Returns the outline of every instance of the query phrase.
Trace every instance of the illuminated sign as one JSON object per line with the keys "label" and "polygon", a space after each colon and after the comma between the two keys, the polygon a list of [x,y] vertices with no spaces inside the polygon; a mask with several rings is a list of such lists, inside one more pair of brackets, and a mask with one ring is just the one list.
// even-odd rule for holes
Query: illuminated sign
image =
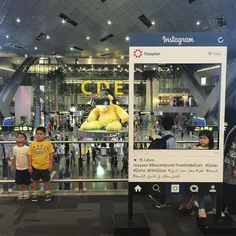
{"label": "illuminated sign", "polygon": [[187,131],[198,132],[202,131],[203,130],[208,130],[213,132],[214,131],[218,131],[218,127],[217,125],[203,126],[193,126],[189,125],[191,126],[187,126]]}
{"label": "illuminated sign", "polygon": [[138,113],[140,114],[138,115],[144,115],[148,114],[149,115],[153,115],[154,113],[155,112],[143,111]]}
{"label": "illuminated sign", "polygon": [[4,132],[10,132],[8,131],[13,132],[21,132],[25,131],[23,132],[33,131],[33,127],[29,126],[0,126],[0,133],[1,131]]}
{"label": "illuminated sign", "polygon": [[57,114],[60,115],[65,115],[74,114],[72,112],[66,111],[57,111]]}
{"label": "illuminated sign", "polygon": [[194,131],[197,132],[204,130],[206,130],[213,131],[213,127],[209,127],[207,126],[205,127],[195,127]]}
{"label": "illuminated sign", "polygon": [[[88,95],[92,95],[92,92],[91,91],[87,91],[86,86],[87,84],[91,84],[95,82],[96,82],[97,86],[97,93],[100,93],[101,91],[101,84],[105,85],[105,88],[110,89],[110,86],[108,82],[103,80],[96,80],[98,81],[90,80],[87,80],[83,81],[83,82],[81,86],[81,90],[83,94]],[[114,81],[114,94],[120,96],[118,95],[123,95],[123,92],[119,91],[124,88],[123,87],[124,81]]]}

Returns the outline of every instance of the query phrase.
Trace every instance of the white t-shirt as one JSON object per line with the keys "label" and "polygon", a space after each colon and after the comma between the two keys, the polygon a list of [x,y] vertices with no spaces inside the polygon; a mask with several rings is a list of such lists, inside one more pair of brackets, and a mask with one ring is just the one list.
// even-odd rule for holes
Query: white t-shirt
{"label": "white t-shirt", "polygon": [[25,145],[22,147],[18,147],[17,145],[13,147],[13,154],[11,158],[12,160],[15,156],[16,165],[16,169],[19,170],[24,170],[28,169],[28,160],[27,151],[29,147]]}

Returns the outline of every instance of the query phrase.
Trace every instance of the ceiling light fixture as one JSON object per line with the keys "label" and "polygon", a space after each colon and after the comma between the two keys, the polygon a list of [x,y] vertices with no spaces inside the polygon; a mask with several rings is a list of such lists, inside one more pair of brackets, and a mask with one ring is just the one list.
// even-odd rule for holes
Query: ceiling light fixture
{"label": "ceiling light fixture", "polygon": [[34,49],[37,50],[38,49],[35,45]]}
{"label": "ceiling light fixture", "polygon": [[17,62],[18,63],[20,63],[19,59]]}
{"label": "ceiling light fixture", "polygon": [[89,40],[90,40],[90,37],[88,35],[86,39]]}
{"label": "ceiling light fixture", "polygon": [[210,67],[197,70],[197,72],[200,72],[207,71],[215,69],[220,68],[220,65],[218,65]]}
{"label": "ceiling light fixture", "polygon": [[21,22],[20,18],[16,18],[17,23],[20,23]]}
{"label": "ceiling light fixture", "polygon": [[9,35],[6,35],[7,40],[9,37]]}
{"label": "ceiling light fixture", "polygon": [[74,50],[73,47],[70,47],[70,50],[73,51]]}
{"label": "ceiling light fixture", "polygon": [[62,21],[63,24],[66,23],[66,22],[63,18]]}
{"label": "ceiling light fixture", "polygon": [[151,24],[154,25],[155,25],[155,21],[152,21]]}
{"label": "ceiling light fixture", "polygon": [[152,24],[148,18],[143,14],[144,15],[142,15],[138,17],[147,28],[148,26],[148,28],[152,26]]}
{"label": "ceiling light fixture", "polygon": [[92,57],[93,56],[88,57],[91,59]]}
{"label": "ceiling light fixture", "polygon": [[28,57],[28,55],[26,54],[23,56]]}
{"label": "ceiling light fixture", "polygon": [[112,34],[110,34],[106,36],[103,38],[99,40],[102,42],[103,42],[109,39],[110,38],[114,37],[114,35]]}
{"label": "ceiling light fixture", "polygon": [[0,50],[2,48],[0,45]]}
{"label": "ceiling light fixture", "polygon": [[48,39],[50,39],[50,36],[48,35],[45,37]]}
{"label": "ceiling light fixture", "polygon": [[110,49],[106,48],[106,52],[107,51]]}
{"label": "ceiling light fixture", "polygon": [[60,13],[59,17],[63,20],[65,20],[61,22],[64,23],[66,22],[74,26],[75,27],[79,24],[72,19],[67,16],[63,13]]}
{"label": "ceiling light fixture", "polygon": [[126,40],[127,41],[129,41],[129,37],[127,35]]}
{"label": "ceiling light fixture", "polygon": [[197,25],[199,26],[200,25],[200,21],[197,21],[196,24]]}
{"label": "ceiling light fixture", "polygon": [[104,63],[107,64],[107,62]]}
{"label": "ceiling light fixture", "polygon": [[124,59],[124,56],[121,56],[121,59]]}
{"label": "ceiling light fixture", "polygon": [[107,23],[110,25],[111,23],[111,21],[109,19]]}

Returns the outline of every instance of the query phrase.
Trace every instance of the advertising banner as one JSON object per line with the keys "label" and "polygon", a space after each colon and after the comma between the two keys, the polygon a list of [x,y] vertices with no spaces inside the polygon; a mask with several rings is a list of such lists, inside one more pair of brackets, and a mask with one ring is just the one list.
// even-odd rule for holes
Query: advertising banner
{"label": "advertising banner", "polygon": [[[217,33],[131,33],[130,37],[129,60],[129,81],[130,83],[129,92],[129,188],[133,194],[145,194],[151,191],[157,191],[164,188],[166,192],[175,193],[179,193],[183,192],[191,194],[196,193],[221,195],[223,176],[224,124],[226,69],[227,49],[227,39],[225,34]],[[144,98],[146,112],[155,113],[155,111],[161,111],[161,106],[169,106],[168,112],[157,118],[162,119],[167,116],[172,117],[175,121],[177,131],[173,134],[173,130],[165,130],[161,133],[170,133],[172,141],[177,143],[175,147],[169,147],[162,149],[148,149],[149,143],[147,142],[140,146],[134,142],[137,136],[142,136],[139,140],[151,130],[157,135],[156,126],[157,123],[150,114],[145,129],[146,130],[142,130],[144,123],[138,132],[135,124],[134,83],[135,73],[141,73],[145,81],[142,83],[147,86],[142,88],[146,91]],[[192,135],[193,130],[185,130],[182,126],[183,114],[175,113],[171,114],[171,108],[178,112],[178,107],[186,107],[186,111],[196,105],[198,114],[187,114],[189,128],[195,125],[191,119],[191,115],[206,117],[209,111],[214,108],[219,115],[214,124],[206,118],[206,126],[214,127],[214,129],[208,129],[212,136],[213,147],[209,146],[209,141],[206,147],[200,144],[199,137]],[[188,89],[187,93],[191,94],[191,98],[184,95],[180,98],[176,94],[174,98],[165,93],[165,98],[157,96],[158,92],[156,86],[164,91],[168,89],[173,89],[177,83]],[[216,79],[209,86],[201,86],[202,77],[204,77],[204,85],[208,82],[207,78]],[[185,138],[179,135],[185,131]],[[212,73],[217,71],[217,75]],[[202,128],[198,131],[206,130]]]}

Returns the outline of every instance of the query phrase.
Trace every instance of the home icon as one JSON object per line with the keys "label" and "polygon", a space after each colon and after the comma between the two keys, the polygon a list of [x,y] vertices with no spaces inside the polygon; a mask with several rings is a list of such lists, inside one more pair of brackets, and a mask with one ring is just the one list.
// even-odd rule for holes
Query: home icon
{"label": "home icon", "polygon": [[134,188],[135,192],[141,192],[142,188],[138,185]]}

